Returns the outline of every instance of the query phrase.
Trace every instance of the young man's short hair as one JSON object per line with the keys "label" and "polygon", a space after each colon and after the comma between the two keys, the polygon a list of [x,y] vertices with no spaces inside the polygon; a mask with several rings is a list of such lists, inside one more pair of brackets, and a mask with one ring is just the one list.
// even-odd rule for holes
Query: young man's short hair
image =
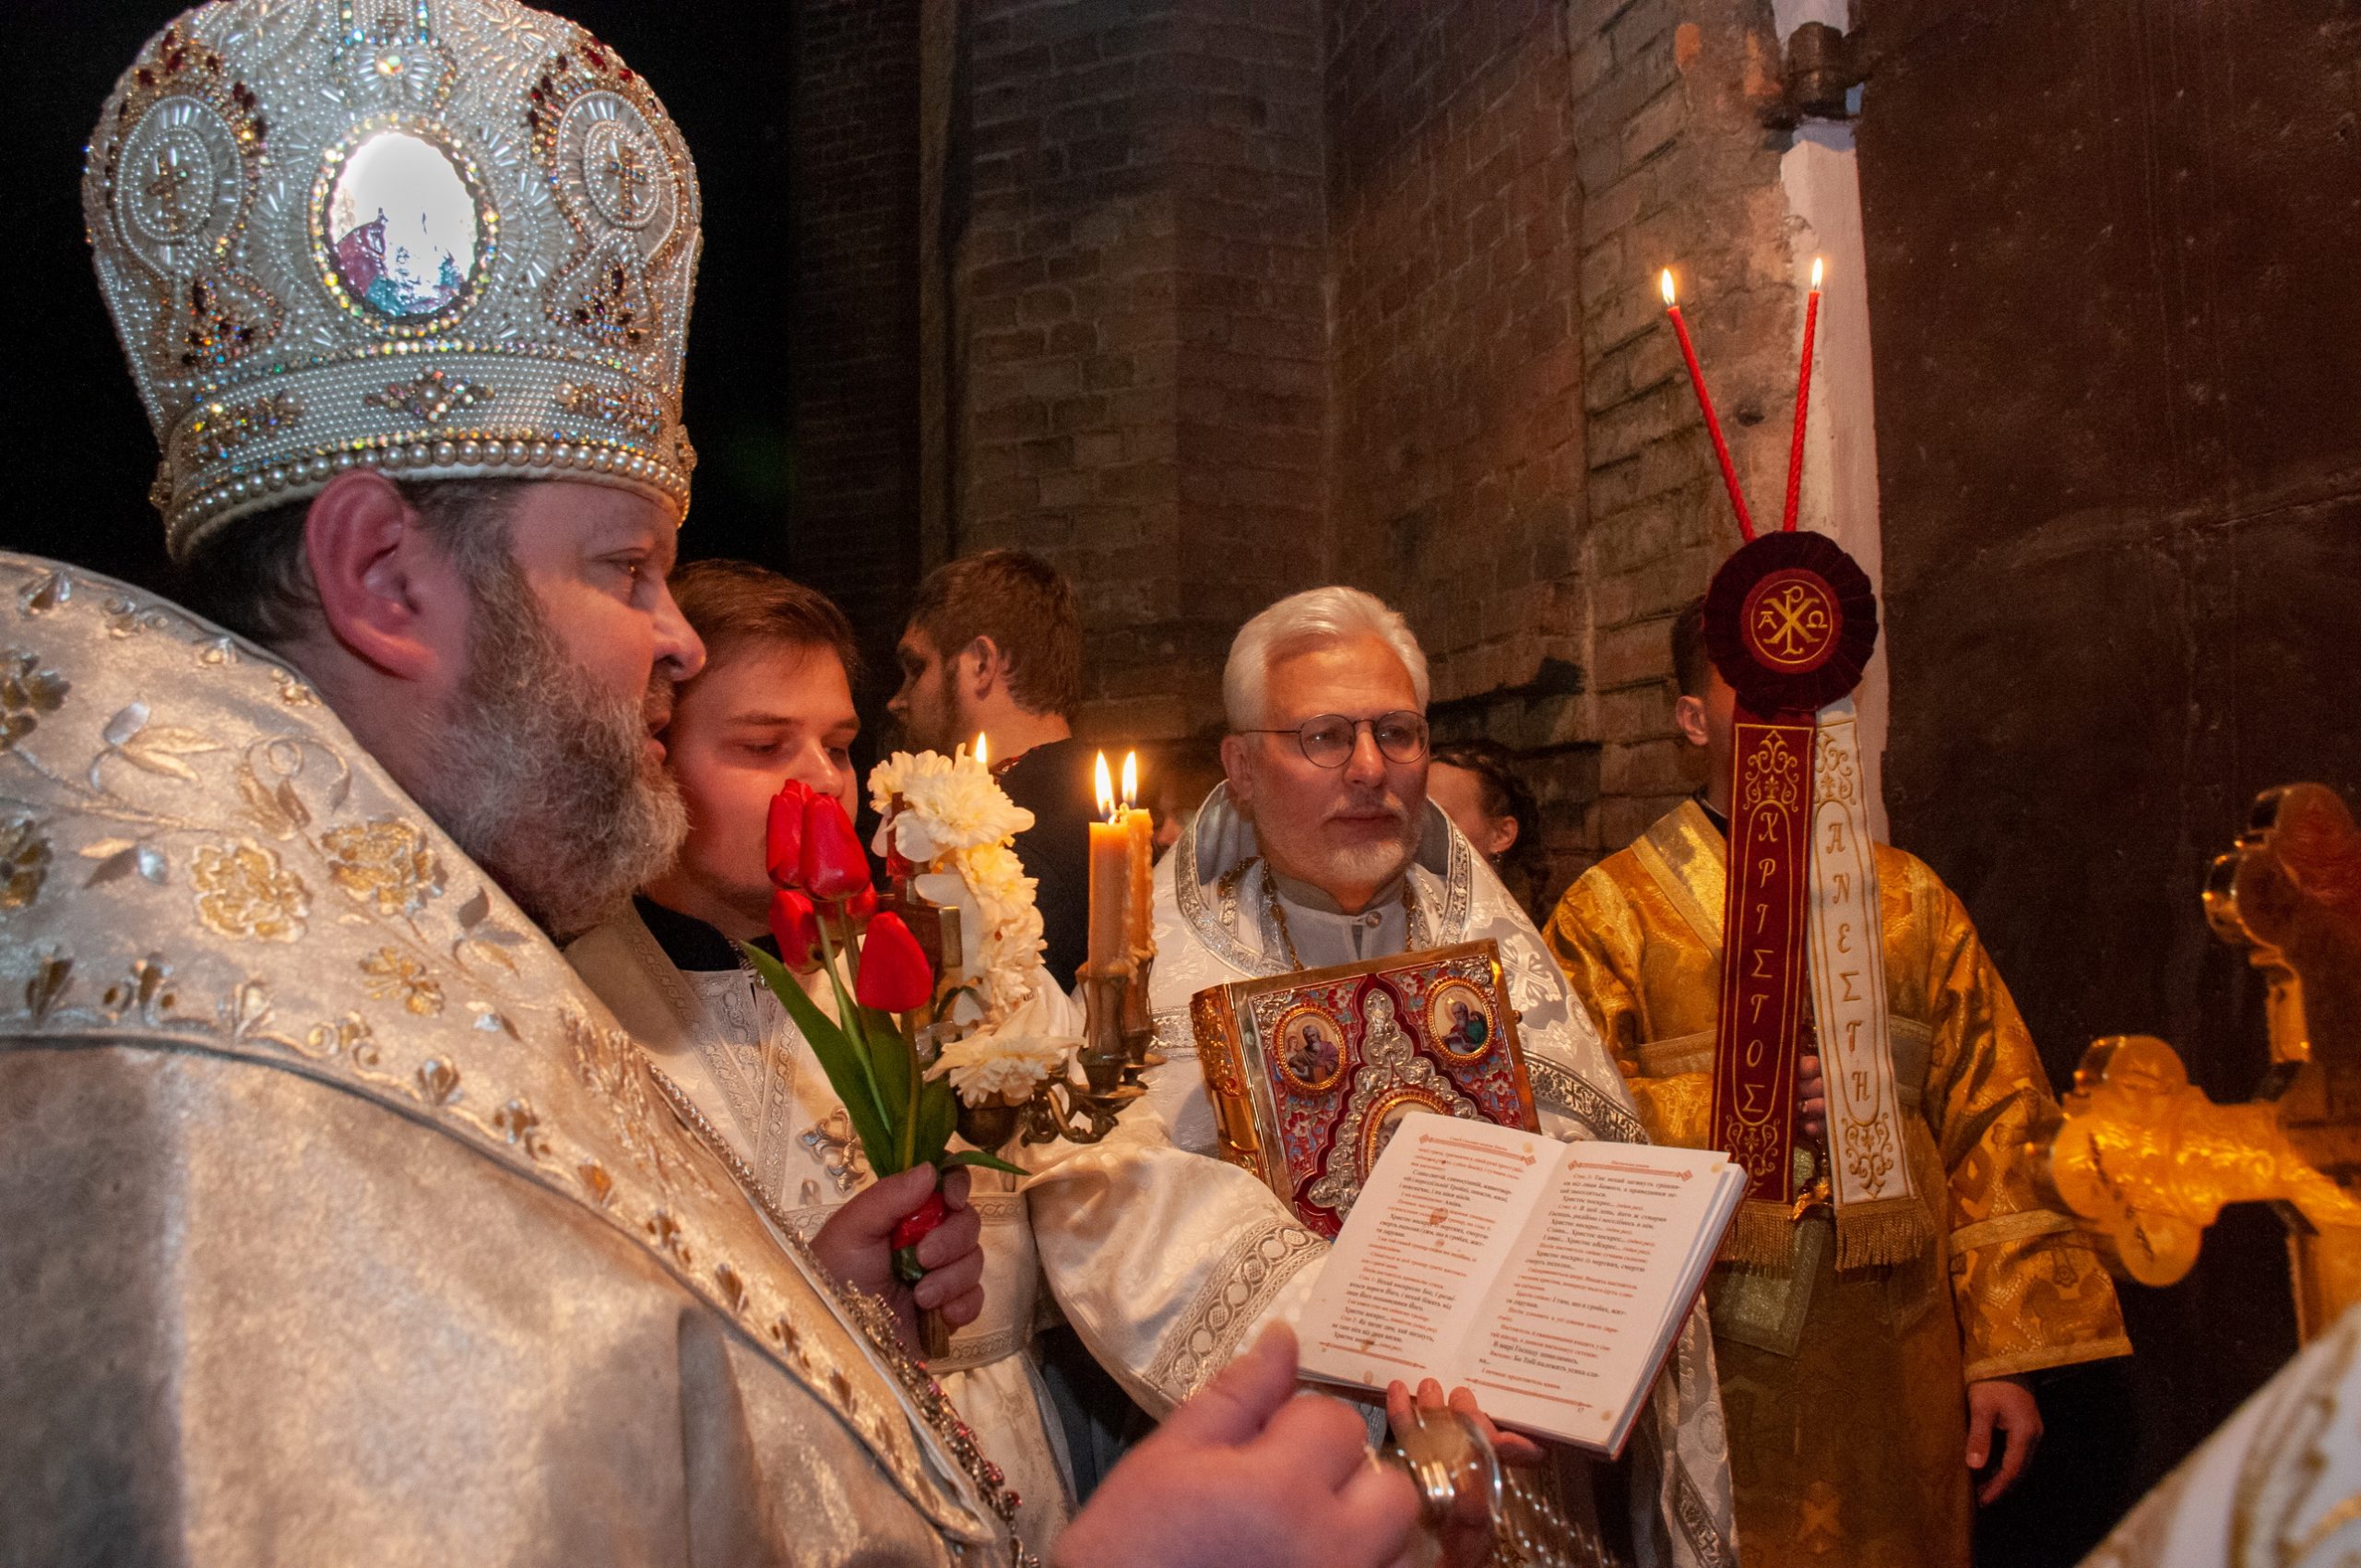
{"label": "young man's short hair", "polygon": [[736,645],[757,640],[830,649],[842,663],[848,682],[858,683],[860,663],[852,628],[843,612],[824,594],[761,565],[741,560],[709,559],[682,564],[670,577],[670,588],[682,613],[716,661]]}
{"label": "young man's short hair", "polygon": [[1685,605],[1672,623],[1670,636],[1674,671],[1680,695],[1704,697],[1710,683],[1711,660],[1703,633],[1704,600],[1701,595]]}
{"label": "young man's short hair", "polygon": [[1082,699],[1083,637],[1078,602],[1067,579],[1047,562],[1025,552],[999,548],[949,563],[931,574],[919,589],[908,619],[946,659],[980,636],[989,636],[1007,659],[1010,695],[1026,711],[1072,719]]}

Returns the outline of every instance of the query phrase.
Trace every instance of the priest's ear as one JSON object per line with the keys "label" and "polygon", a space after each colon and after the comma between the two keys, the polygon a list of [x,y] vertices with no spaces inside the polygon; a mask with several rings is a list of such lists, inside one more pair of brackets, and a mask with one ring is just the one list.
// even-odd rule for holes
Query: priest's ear
{"label": "priest's ear", "polygon": [[462,572],[396,485],[380,472],[356,470],[336,477],[314,500],[304,518],[304,548],[320,606],[320,636],[382,676],[434,686],[455,681],[465,667],[471,599]]}
{"label": "priest's ear", "polygon": [[1232,733],[1225,736],[1220,743],[1220,758],[1230,800],[1241,810],[1251,810],[1253,795],[1253,777],[1248,754],[1249,737]]}
{"label": "priest's ear", "polygon": [[1676,726],[1683,739],[1691,745],[1703,748],[1710,745],[1710,736],[1706,699],[1701,696],[1685,695],[1679,697],[1674,707],[1673,716]]}

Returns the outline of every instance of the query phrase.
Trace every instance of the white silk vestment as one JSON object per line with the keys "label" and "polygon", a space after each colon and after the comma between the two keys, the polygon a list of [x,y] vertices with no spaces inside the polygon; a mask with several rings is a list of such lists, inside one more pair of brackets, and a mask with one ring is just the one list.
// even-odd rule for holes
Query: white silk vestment
{"label": "white silk vestment", "polygon": [[[1267,865],[1258,858],[1252,828],[1217,786],[1155,875],[1157,956],[1150,998],[1165,1066],[1151,1071],[1146,1101],[1191,1165],[1185,1174],[1167,1176],[1149,1213],[1133,1218],[1146,1194],[1127,1189],[1120,1168],[1101,1172],[1109,1222],[1103,1229],[1124,1267],[1159,1278],[1209,1257],[1218,1260],[1180,1317],[1160,1324],[1157,1392],[1175,1397],[1235,1352],[1255,1322],[1292,1313],[1308,1294],[1327,1245],[1310,1234],[1255,1176],[1221,1161],[1188,1015],[1190,997],[1206,987],[1288,970],[1287,943],[1270,909]],[[1489,938],[1497,943],[1543,1128],[1560,1138],[1647,1142],[1621,1078],[1526,917],[1439,807],[1427,805],[1424,846],[1406,879],[1409,896],[1401,907],[1357,917],[1405,951]],[[1693,1312],[1634,1439],[1642,1481],[1633,1488],[1633,1538],[1644,1562],[1689,1567],[1738,1562],[1726,1441],[1707,1323],[1702,1305]],[[1071,1278],[1058,1287],[1070,1317],[1093,1345],[1094,1301]],[[1314,926],[1353,919],[1291,906],[1285,919],[1299,948]],[[1044,1235],[1043,1254],[1057,1280],[1062,1258]],[[1110,1311],[1122,1291],[1111,1282],[1097,1295]],[[1254,1212],[1256,1221],[1222,1223],[1211,1217]],[[1120,1359],[1138,1364],[1143,1352],[1135,1344]],[[1110,1258],[1097,1274],[1123,1277]],[[1240,1187],[1264,1199],[1252,1206]]]}
{"label": "white silk vestment", "polygon": [[2347,1568],[2361,1558],[2361,1306],[2355,1306],[2298,1354],[2150,1493],[2083,1563],[2082,1568]]}
{"label": "white silk vestment", "polygon": [[[849,1121],[817,1057],[764,982],[745,968],[691,970],[673,963],[637,910],[629,907],[566,949],[566,957],[670,1079],[680,1086],[729,1140],[807,1240],[836,1207],[873,1180],[850,1131]],[[1017,1529],[1031,1549],[1045,1554],[1074,1509],[1062,1436],[1029,1354],[1040,1279],[1024,1199],[1006,1174],[977,1170],[969,1190],[982,1224],[985,1305],[979,1320],[954,1334],[949,1353],[928,1363],[1020,1499]],[[1042,970],[1037,1001],[1063,1014],[1074,1011]],[[813,999],[833,1016],[833,1000],[823,979]],[[1049,1024],[1042,1032],[1080,1034],[1078,1016],[1062,1030]]]}
{"label": "white silk vestment", "polygon": [[953,1426],[897,1352],[874,1341],[811,1263],[778,1246],[724,1167],[670,1115],[631,1040],[539,932],[361,747],[300,675],[259,650],[149,595],[76,569],[0,552],[0,1528],[11,1562],[238,1564],[272,1561],[384,1564],[937,1564],[1008,1561],[1010,1538]]}

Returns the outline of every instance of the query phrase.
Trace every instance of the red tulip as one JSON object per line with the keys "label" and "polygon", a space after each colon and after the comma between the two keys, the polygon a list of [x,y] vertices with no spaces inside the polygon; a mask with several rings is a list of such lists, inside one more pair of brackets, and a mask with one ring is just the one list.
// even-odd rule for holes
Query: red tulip
{"label": "red tulip", "polygon": [[890,1013],[904,1013],[924,1006],[932,999],[934,978],[929,961],[914,936],[898,915],[887,911],[872,919],[861,945],[856,1000],[864,1007]]}
{"label": "red tulip", "polygon": [[810,897],[799,890],[781,888],[772,894],[768,914],[768,927],[778,946],[782,961],[797,971],[808,971],[817,967],[820,937],[814,905]]}
{"label": "red tulip", "polygon": [[817,899],[842,900],[872,886],[872,870],[867,857],[840,802],[831,796],[809,794],[803,820],[800,862],[800,884]]}
{"label": "red tulip", "polygon": [[872,885],[845,901],[844,909],[846,919],[856,927],[863,926],[876,914],[879,905],[879,897]]}
{"label": "red tulip", "polygon": [[896,1223],[890,1236],[891,1247],[896,1251],[914,1246],[947,1218],[947,1205],[940,1189],[931,1190],[919,1206]]}
{"label": "red tulip", "polygon": [[774,884],[782,888],[795,885],[800,873],[806,811],[813,791],[801,782],[791,779],[785,781],[769,804],[766,831],[765,861],[767,872]]}

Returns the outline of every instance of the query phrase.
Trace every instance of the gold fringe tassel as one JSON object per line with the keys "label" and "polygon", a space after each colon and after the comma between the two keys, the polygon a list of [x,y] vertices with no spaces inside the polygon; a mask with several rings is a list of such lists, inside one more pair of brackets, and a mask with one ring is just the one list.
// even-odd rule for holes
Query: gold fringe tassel
{"label": "gold fringe tassel", "polygon": [[1789,1266],[1795,1220],[1789,1205],[1750,1199],[1742,1202],[1718,1253],[1719,1260],[1784,1274]]}
{"label": "gold fringe tassel", "polygon": [[[1843,1270],[1900,1264],[1923,1255],[1936,1240],[1933,1221],[1916,1197],[1905,1196],[1839,1206],[1835,1210],[1836,1267]],[[1755,1200],[1743,1201],[1718,1253],[1720,1261],[1783,1274],[1789,1268],[1796,1219],[1790,1206]]]}
{"label": "gold fringe tassel", "polygon": [[1912,1195],[1843,1204],[1836,1206],[1837,1269],[1844,1270],[1904,1263],[1922,1255],[1935,1241],[1935,1228],[1924,1204]]}

